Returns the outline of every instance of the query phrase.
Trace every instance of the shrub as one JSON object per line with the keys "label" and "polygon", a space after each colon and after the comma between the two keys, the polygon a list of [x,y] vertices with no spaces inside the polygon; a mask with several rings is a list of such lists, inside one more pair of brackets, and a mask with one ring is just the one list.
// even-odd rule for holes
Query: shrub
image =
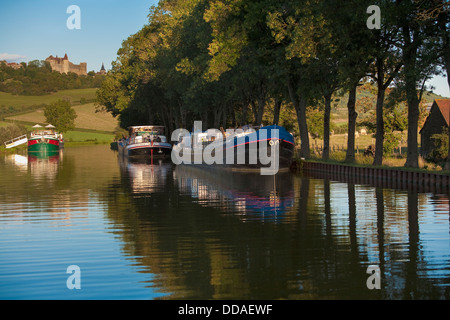
{"label": "shrub", "polygon": [[0,144],[4,146],[4,141],[5,142],[12,139],[27,133],[27,131],[26,127],[22,125],[12,124],[5,127],[0,127]]}
{"label": "shrub", "polygon": [[448,128],[443,127],[442,133],[432,135],[431,137],[433,140],[434,149],[431,151],[427,158],[428,161],[431,161],[436,163],[440,163],[445,162],[446,159],[448,154],[448,147],[449,143]]}

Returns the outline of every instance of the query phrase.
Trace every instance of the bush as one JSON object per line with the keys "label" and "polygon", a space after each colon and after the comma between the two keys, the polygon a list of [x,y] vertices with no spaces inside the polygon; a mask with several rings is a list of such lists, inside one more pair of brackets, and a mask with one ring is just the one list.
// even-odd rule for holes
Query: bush
{"label": "bush", "polygon": [[8,141],[19,136],[23,135],[27,133],[27,131],[26,127],[22,125],[13,124],[5,127],[0,127],[0,144],[4,146],[4,142]]}
{"label": "bush", "polygon": [[431,161],[437,163],[444,163],[447,158],[449,141],[448,130],[449,129],[444,127],[442,131],[442,133],[432,135],[431,138],[433,139],[433,143],[434,147],[432,151],[428,156],[426,160]]}

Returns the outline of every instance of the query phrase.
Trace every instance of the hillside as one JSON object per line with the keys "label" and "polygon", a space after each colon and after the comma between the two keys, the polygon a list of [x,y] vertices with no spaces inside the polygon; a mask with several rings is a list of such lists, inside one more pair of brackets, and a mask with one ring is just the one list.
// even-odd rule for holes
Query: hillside
{"label": "hillside", "polygon": [[[375,108],[376,100],[376,88],[374,85],[366,84],[358,88],[357,95],[356,107],[358,114],[359,120],[367,116],[367,113],[374,112]],[[332,111],[333,119],[336,124],[342,123],[346,124],[348,120],[347,111],[347,105],[348,95],[347,93],[341,96],[336,95],[332,104]],[[432,92],[426,91],[423,95],[421,103],[426,104],[430,104],[436,99],[444,99],[446,98]]]}
{"label": "hillside", "polygon": [[100,131],[113,132],[118,125],[118,121],[108,113],[104,112],[97,112],[94,104],[95,98],[95,93],[97,89],[93,88],[82,89],[62,90],[52,94],[39,96],[26,96],[14,95],[0,91],[0,116],[3,116],[4,122],[0,122],[0,126],[12,121],[18,121],[31,124],[38,123],[45,123],[46,121],[43,112],[43,108],[48,104],[60,99],[66,99],[70,101],[77,114],[75,125],[77,129],[84,129]]}
{"label": "hillside", "polygon": [[[85,129],[102,131],[113,132],[118,125],[118,121],[109,113],[103,112],[96,112],[96,109],[94,103],[86,103],[88,104],[74,105],[73,107],[77,114],[77,118],[75,120],[75,127],[78,129]],[[45,123],[46,121],[44,116],[43,109],[38,109],[31,112],[9,117],[5,118],[7,120],[12,120],[31,123]]]}
{"label": "hillside", "polygon": [[46,95],[32,96],[14,95],[10,93],[0,92],[0,118],[15,114],[29,112],[36,109],[42,108],[42,105],[51,103],[60,99],[66,99],[70,101],[72,105],[77,104],[89,102],[94,102],[95,96],[96,88],[87,88],[83,89],[61,90],[55,93]]}

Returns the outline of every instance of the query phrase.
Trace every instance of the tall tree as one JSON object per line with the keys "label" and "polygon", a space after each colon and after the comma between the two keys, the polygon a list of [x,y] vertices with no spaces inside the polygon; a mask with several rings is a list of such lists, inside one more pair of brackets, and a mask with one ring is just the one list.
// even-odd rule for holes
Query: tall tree
{"label": "tall tree", "polygon": [[425,1],[408,1],[396,0],[395,4],[399,10],[397,18],[401,33],[401,38],[398,46],[401,50],[401,56],[403,67],[401,74],[408,107],[408,133],[407,142],[408,148],[405,166],[410,167],[417,168],[419,152],[418,145],[418,133],[419,105],[425,86],[426,81],[430,79],[436,72],[438,57],[438,53],[433,46],[435,40],[436,42],[436,33],[430,21],[424,21],[417,18],[421,9],[429,7],[432,3]]}
{"label": "tall tree", "polygon": [[[435,42],[436,48],[440,55],[441,64],[447,76],[447,82],[450,89],[450,2],[443,0],[432,0],[430,6],[419,9],[418,16],[419,20],[435,22],[438,35],[438,41]],[[450,138],[449,143],[448,154],[445,165],[445,170],[450,170]],[[449,134],[450,136],[450,129]]]}

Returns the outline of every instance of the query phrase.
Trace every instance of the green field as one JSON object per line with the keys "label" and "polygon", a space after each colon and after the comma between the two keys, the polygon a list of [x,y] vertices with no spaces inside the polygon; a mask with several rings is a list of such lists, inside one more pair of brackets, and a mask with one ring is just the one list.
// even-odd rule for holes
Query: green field
{"label": "green field", "polygon": [[[96,109],[94,103],[89,103],[85,104],[79,105],[74,105],[73,107],[77,114],[77,118],[75,120],[75,127],[78,129],[85,129],[103,131],[113,132],[118,125],[117,119],[113,117],[110,113],[102,112],[96,112]],[[13,116],[6,117],[7,120],[12,120],[21,122],[34,123],[40,123],[42,124],[47,123],[42,109],[38,109],[31,112]]]}
{"label": "green field", "polygon": [[79,104],[82,98],[86,99],[88,102],[92,102],[95,98],[96,88],[88,88],[84,89],[62,90],[55,93],[49,95],[35,96],[27,96],[13,95],[9,93],[0,92],[0,107],[4,108],[13,107],[19,108],[42,104],[48,104],[55,101],[59,99],[67,99],[73,104]]}

